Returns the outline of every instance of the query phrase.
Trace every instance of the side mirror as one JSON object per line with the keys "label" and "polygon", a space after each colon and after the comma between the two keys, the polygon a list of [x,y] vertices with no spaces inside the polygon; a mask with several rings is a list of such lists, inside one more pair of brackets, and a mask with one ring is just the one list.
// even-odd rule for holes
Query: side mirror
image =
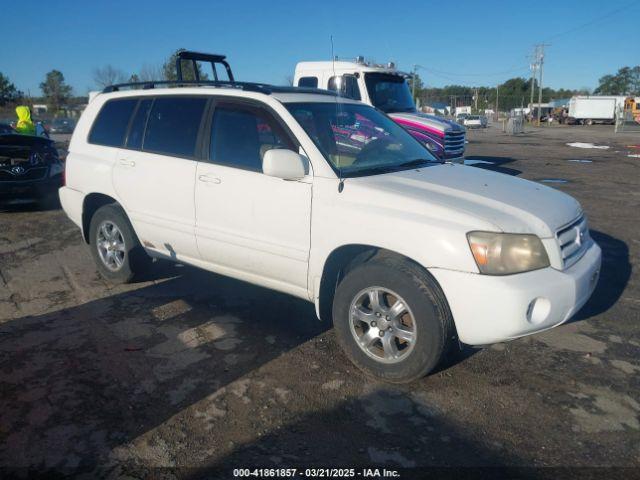
{"label": "side mirror", "polygon": [[262,164],[263,174],[288,180],[294,180],[303,178],[308,170],[308,162],[306,158],[296,152],[286,149],[270,149],[264,153]]}

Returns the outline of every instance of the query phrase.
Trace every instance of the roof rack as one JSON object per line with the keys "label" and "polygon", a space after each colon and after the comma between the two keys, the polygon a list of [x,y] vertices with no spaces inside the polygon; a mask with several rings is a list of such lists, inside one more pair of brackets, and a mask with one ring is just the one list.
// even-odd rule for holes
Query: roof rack
{"label": "roof rack", "polygon": [[336,92],[322,89],[303,87],[281,86],[276,86],[265,84],[246,82],[210,81],[163,81],[132,82],[117,84],[108,86],[103,89],[101,93],[108,93],[120,91],[123,89],[153,89],[157,87],[211,87],[237,89],[245,91],[257,92],[269,95],[273,93],[310,93],[331,96],[339,96]]}
{"label": "roof rack", "polygon": [[206,86],[225,88],[234,88],[249,91],[255,91],[268,94],[271,93],[272,86],[264,84],[245,82],[216,81],[198,80],[179,80],[171,81],[163,80],[159,81],[153,80],[154,81],[136,82],[132,82],[110,85],[104,88],[102,92],[107,93],[119,91],[122,89],[153,89],[158,86],[175,87],[183,87]]}
{"label": "roof rack", "polygon": [[214,81],[219,81],[218,75],[215,65],[219,64],[223,65],[227,73],[228,78],[230,82],[234,82],[234,77],[232,73],[230,65],[226,61],[226,56],[217,54],[210,54],[197,52],[193,51],[184,50],[177,52],[176,63],[177,81],[183,81],[182,70],[182,60],[191,60],[193,65],[193,69],[196,81],[200,81],[199,72],[197,64],[198,61],[211,63],[211,65],[214,77]]}
{"label": "roof rack", "polygon": [[[121,83],[105,87],[102,92],[107,93],[119,91],[123,89],[153,89],[157,86],[164,87],[189,87],[200,86],[237,89],[267,94],[276,93],[309,93],[336,96],[335,92],[313,88],[299,87],[282,87],[259,83],[247,82],[236,82],[224,55],[212,54],[183,50],[177,53],[176,64],[177,80],[165,80]],[[198,61],[211,63],[214,77],[214,81],[201,80],[197,65]],[[183,60],[192,61],[195,80],[183,80],[181,64]],[[225,67],[229,81],[219,81],[215,65],[220,64]]]}

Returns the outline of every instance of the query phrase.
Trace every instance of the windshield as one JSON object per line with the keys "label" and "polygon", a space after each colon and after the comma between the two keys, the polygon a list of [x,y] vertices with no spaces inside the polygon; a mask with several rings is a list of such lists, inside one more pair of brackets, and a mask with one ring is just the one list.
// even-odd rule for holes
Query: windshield
{"label": "windshield", "polygon": [[411,112],[415,111],[415,106],[407,83],[403,76],[381,73],[365,73],[364,77],[371,103],[376,107],[387,113],[407,112]]}
{"label": "windshield", "polygon": [[342,177],[359,176],[383,173],[418,167],[427,163],[436,162],[441,163],[426,148],[406,131],[392,120],[372,107],[361,104],[341,103],[338,110],[335,103],[287,103],[287,108],[314,142],[336,171],[341,171]]}

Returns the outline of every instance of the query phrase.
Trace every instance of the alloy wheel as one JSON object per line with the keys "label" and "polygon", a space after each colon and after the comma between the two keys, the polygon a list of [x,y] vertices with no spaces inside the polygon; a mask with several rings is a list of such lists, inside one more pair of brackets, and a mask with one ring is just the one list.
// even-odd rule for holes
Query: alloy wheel
{"label": "alloy wheel", "polygon": [[350,330],[359,347],[370,357],[382,363],[396,363],[402,360],[412,352],[416,342],[417,328],[414,316],[407,302],[396,293],[383,287],[369,287],[359,292],[354,298],[350,307]]}
{"label": "alloy wheel", "polygon": [[125,242],[122,233],[115,223],[107,220],[101,223],[97,231],[96,245],[100,259],[107,268],[112,271],[118,271],[124,263],[125,259]]}

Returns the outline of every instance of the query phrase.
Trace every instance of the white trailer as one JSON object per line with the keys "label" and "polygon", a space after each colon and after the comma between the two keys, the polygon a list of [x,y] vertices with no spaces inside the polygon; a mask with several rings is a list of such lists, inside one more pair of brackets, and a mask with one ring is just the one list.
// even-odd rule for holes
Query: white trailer
{"label": "white trailer", "polygon": [[612,124],[615,122],[617,107],[624,104],[625,96],[575,96],[570,99],[568,115],[570,123],[578,123],[590,125],[594,123],[605,123]]}

